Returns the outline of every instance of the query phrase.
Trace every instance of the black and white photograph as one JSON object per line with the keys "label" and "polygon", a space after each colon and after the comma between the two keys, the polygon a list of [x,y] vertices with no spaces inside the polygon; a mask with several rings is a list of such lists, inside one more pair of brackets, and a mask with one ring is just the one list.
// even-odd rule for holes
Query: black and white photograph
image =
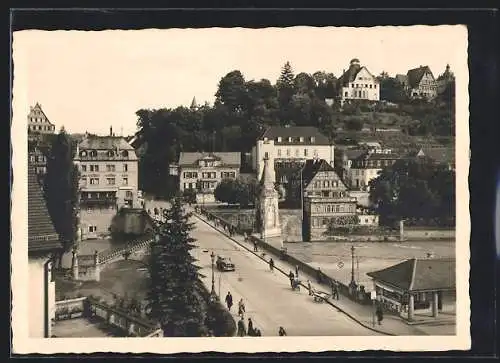
{"label": "black and white photograph", "polygon": [[419,350],[467,349],[470,345],[468,166],[469,168],[467,30],[466,26],[437,26],[229,28],[74,31],[19,31],[13,33],[13,204],[12,221],[13,349],[26,353],[98,352],[167,353],[215,351],[228,352],[283,352],[368,349]]}

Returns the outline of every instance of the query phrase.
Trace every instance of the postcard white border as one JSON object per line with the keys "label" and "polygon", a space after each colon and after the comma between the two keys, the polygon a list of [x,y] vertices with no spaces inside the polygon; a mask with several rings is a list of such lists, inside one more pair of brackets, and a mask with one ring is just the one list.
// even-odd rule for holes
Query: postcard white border
{"label": "postcard white border", "polygon": [[[127,353],[171,353],[215,351],[220,352],[302,352],[382,350],[399,351],[429,351],[468,350],[471,344],[470,332],[469,263],[469,244],[470,228],[468,178],[469,164],[469,135],[468,120],[469,112],[467,48],[468,36],[466,26],[453,26],[460,35],[461,42],[450,44],[450,52],[453,52],[453,63],[456,80],[456,161],[457,241],[456,245],[457,323],[455,336],[415,336],[375,337],[371,336],[349,337],[292,337],[230,338],[83,338],[28,339],[27,314],[30,302],[27,296],[27,208],[27,153],[26,116],[29,105],[27,99],[25,75],[20,70],[26,69],[27,50],[16,46],[16,33],[13,37],[14,86],[13,91],[13,115],[11,133],[13,152],[12,156],[13,178],[11,223],[12,227],[12,273],[11,277],[13,298],[12,320],[13,340],[13,353],[41,353],[45,354],[66,353],[116,352]],[[383,27],[373,27],[373,31]]]}

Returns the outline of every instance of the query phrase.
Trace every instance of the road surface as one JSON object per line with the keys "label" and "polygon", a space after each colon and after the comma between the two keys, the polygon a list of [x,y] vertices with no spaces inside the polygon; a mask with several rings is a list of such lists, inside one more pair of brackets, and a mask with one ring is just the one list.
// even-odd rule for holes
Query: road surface
{"label": "road surface", "polygon": [[207,287],[211,289],[212,274],[210,253],[231,258],[236,267],[236,272],[220,272],[215,269],[215,289],[217,294],[221,296],[223,302],[228,291],[233,295],[233,314],[237,320],[237,303],[242,298],[246,305],[245,324],[246,326],[248,317],[252,318],[255,327],[259,328],[263,336],[277,336],[279,327],[283,326],[289,336],[361,336],[378,334],[363,327],[326,303],[315,303],[304,288],[300,291],[291,291],[289,279],[278,271],[271,272],[266,262],[248,251],[194,216],[192,220],[196,227],[192,234],[197,240],[193,255],[199,260],[197,264],[203,268],[200,272],[206,276],[203,280]]}

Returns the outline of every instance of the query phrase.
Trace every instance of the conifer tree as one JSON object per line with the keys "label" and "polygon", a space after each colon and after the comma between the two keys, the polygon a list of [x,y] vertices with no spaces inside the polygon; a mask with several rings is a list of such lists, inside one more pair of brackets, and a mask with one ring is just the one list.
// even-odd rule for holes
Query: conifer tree
{"label": "conifer tree", "polygon": [[290,124],[293,118],[292,115],[291,104],[292,98],[295,92],[294,81],[295,76],[294,75],[292,67],[288,60],[282,68],[280,76],[278,79],[276,84],[278,92],[278,99],[280,107],[280,116],[281,124]]}
{"label": "conifer tree", "polygon": [[165,222],[160,228],[158,238],[152,243],[149,267],[150,279],[150,288],[147,296],[149,307],[149,317],[160,322],[166,336],[201,336],[204,331],[204,316],[202,299],[199,293],[199,267],[195,266],[195,260],[190,253],[194,246],[195,239],[190,236],[190,231],[195,227],[188,221],[192,214],[185,212],[181,203],[181,197],[176,197],[173,201],[171,208],[165,211]]}

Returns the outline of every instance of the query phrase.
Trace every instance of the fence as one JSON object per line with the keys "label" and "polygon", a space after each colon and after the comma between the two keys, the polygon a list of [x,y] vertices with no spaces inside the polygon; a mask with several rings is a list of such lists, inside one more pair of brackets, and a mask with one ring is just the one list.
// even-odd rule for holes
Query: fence
{"label": "fence", "polygon": [[83,297],[69,300],[57,301],[56,303],[55,320],[58,321],[80,318],[95,319],[105,323],[109,328],[114,329],[118,328],[120,332],[129,337],[163,337],[163,330],[156,324],[148,320],[141,316],[133,316],[128,312],[113,306],[110,306],[105,303],[89,297]]}

